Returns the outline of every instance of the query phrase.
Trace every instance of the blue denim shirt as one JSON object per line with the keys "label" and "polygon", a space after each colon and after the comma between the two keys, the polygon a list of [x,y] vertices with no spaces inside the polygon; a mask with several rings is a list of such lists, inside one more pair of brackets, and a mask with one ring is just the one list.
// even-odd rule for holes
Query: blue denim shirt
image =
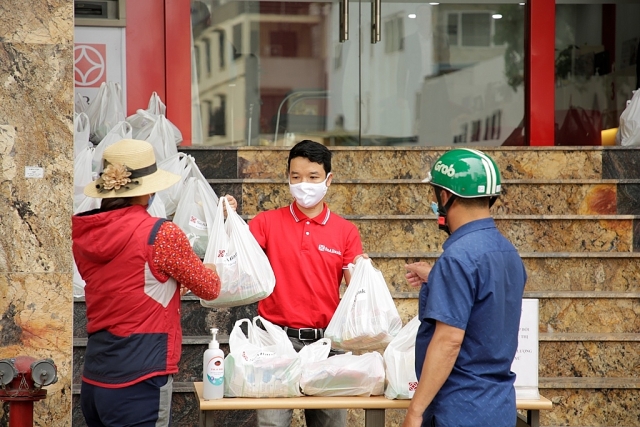
{"label": "blue denim shirt", "polygon": [[423,425],[431,426],[433,416],[438,427],[470,426],[512,427],[516,419],[515,394],[513,386],[515,375],[510,368],[517,349],[521,304],[526,278],[526,271],[517,250],[496,228],[493,219],[487,218],[468,223],[456,230],[443,245],[444,252],[436,262],[420,291],[419,312],[421,323],[416,340],[416,370],[419,381],[429,381],[429,378],[420,378],[427,348],[433,336],[436,321],[464,330],[465,334],[459,355],[450,375],[425,412]]}

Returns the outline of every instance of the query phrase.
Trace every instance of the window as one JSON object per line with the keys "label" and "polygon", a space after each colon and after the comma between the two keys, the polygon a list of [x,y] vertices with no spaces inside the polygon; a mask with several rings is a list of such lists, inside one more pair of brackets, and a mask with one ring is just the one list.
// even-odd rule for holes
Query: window
{"label": "window", "polygon": [[226,136],[226,95],[215,95],[213,102],[209,101],[205,101],[207,106],[208,114],[208,126],[207,133],[209,137],[216,136]]}
{"label": "window", "polygon": [[385,37],[383,37],[385,49],[385,53],[389,53],[403,50],[404,28],[403,16],[399,15],[386,19],[384,26],[384,31]]}
{"label": "window", "polygon": [[242,56],[243,47],[242,46],[242,23],[234,25],[232,28],[233,46],[233,57],[235,61]]}
{"label": "window", "polygon": [[211,75],[212,68],[211,53],[211,43],[210,39],[206,38],[203,39],[205,54],[205,69],[208,77],[209,76]]}
{"label": "window", "polygon": [[468,12],[449,12],[447,16],[447,32],[449,39],[449,45],[454,46],[477,47],[488,47],[495,46],[492,39],[495,33],[496,21],[500,20],[493,18],[494,13],[491,11],[470,11]]}
{"label": "window", "polygon": [[200,81],[201,58],[200,55],[200,48],[197,44],[194,48],[195,64],[197,80]]}
{"label": "window", "polygon": [[219,69],[222,69],[221,70],[225,68],[225,46],[226,40],[225,31],[222,29],[218,29],[214,30],[218,35],[218,43],[219,65]]}

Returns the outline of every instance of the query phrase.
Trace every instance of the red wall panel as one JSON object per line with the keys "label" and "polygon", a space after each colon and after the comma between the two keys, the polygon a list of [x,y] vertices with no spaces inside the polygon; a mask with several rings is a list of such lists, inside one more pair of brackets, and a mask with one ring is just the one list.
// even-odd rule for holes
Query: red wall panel
{"label": "red wall panel", "polygon": [[127,115],[133,114],[137,109],[146,108],[152,92],[156,92],[166,104],[165,73],[165,0],[133,0],[126,2],[127,25],[126,30],[126,67],[127,89]]}
{"label": "red wall panel", "polygon": [[183,137],[182,145],[191,145],[191,55],[191,25],[190,0],[166,0],[165,26],[166,30],[165,46],[166,62],[166,90],[167,118],[181,130]]}

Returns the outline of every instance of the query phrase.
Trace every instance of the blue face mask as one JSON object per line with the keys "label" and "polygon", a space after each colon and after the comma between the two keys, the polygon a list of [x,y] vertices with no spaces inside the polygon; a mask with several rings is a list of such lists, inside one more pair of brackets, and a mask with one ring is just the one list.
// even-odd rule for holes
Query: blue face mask
{"label": "blue face mask", "polygon": [[147,209],[149,209],[151,206],[155,198],[155,193],[151,195],[148,201]]}
{"label": "blue face mask", "polygon": [[437,203],[432,201],[431,204],[431,208],[434,214],[437,216],[439,215],[438,212],[438,205]]}

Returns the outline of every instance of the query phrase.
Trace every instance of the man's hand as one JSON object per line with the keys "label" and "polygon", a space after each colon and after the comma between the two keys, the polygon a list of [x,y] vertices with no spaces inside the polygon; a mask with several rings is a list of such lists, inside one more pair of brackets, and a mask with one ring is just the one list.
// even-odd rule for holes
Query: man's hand
{"label": "man's hand", "polygon": [[358,260],[362,258],[363,259],[369,259],[369,258],[368,254],[364,253],[359,255],[358,255],[354,258],[353,263],[354,264],[356,264]]}
{"label": "man's hand", "polygon": [[423,421],[423,417],[413,414],[408,411],[401,427],[421,427]]}
{"label": "man's hand", "polygon": [[409,271],[405,275],[407,282],[413,287],[419,287],[422,283],[426,281],[432,267],[430,264],[423,262],[417,262],[410,264],[405,264],[405,269]]}

